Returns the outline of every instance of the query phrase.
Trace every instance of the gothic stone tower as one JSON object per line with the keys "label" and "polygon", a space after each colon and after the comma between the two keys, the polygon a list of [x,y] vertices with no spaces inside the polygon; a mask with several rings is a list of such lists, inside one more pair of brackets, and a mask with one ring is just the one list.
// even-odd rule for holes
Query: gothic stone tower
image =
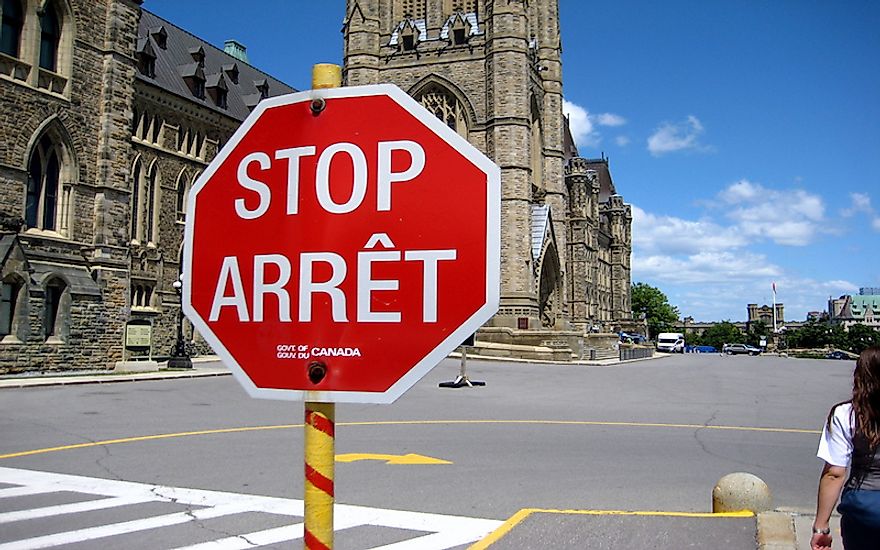
{"label": "gothic stone tower", "polygon": [[564,279],[566,246],[567,190],[563,176],[565,120],[562,111],[561,50],[557,0],[347,0],[344,28],[344,74],[346,86],[389,82],[397,84],[494,160],[502,170],[502,257],[501,308],[489,326],[510,328],[510,333],[548,329],[556,333],[569,330],[568,289]]}

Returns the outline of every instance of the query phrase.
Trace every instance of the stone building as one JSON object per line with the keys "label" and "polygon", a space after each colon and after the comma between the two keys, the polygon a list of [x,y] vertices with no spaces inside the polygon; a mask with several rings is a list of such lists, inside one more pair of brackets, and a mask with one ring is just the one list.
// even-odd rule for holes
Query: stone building
{"label": "stone building", "polygon": [[760,321],[772,332],[775,326],[777,329],[786,325],[784,317],[784,304],[778,302],[772,306],[766,305],[759,306],[754,303],[747,305],[747,317],[746,328],[750,329],[753,324]]}
{"label": "stone building", "polygon": [[631,209],[616,191],[606,159],[581,159],[570,135],[563,112],[561,45],[557,0],[347,0],[344,24],[344,76],[346,85],[394,82],[499,164],[502,173],[501,306],[493,320],[481,331],[478,339],[506,344],[560,343],[576,353],[587,333],[631,325],[630,291]]}
{"label": "stone building", "polygon": [[61,369],[107,369],[125,357],[124,336],[127,323],[147,320],[152,330],[152,354],[167,356],[177,332],[179,298],[172,284],[178,279],[186,193],[194,179],[261,98],[293,90],[246,63],[240,45],[230,43],[230,55],[142,9],[140,0],[2,0],[0,39],[0,373]]}
{"label": "stone building", "polygon": [[861,294],[855,295],[843,295],[836,299],[829,298],[828,305],[829,323],[841,325],[846,329],[854,325],[860,324],[880,330],[880,294]]}

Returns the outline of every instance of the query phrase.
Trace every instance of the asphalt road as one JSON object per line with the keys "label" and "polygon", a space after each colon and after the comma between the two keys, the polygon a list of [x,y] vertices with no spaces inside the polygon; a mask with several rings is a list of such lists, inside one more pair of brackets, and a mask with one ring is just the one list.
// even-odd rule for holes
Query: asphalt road
{"label": "asphalt road", "polygon": [[[712,485],[726,473],[744,471],[764,479],[773,491],[775,507],[813,509],[820,462],[814,457],[819,432],[830,405],[849,397],[852,362],[709,355],[686,355],[606,367],[468,361],[470,378],[488,382],[483,388],[441,389],[436,384],[456,377],[458,361],[445,361],[393,405],[338,405],[336,454],[419,455],[447,461],[452,464],[386,464],[384,460],[338,462],[336,468],[336,502],[379,510],[399,510],[439,515],[400,518],[390,513],[337,536],[337,548],[362,548],[404,541],[403,532],[452,532],[444,516],[497,520],[473,525],[473,533],[490,530],[522,509],[629,510],[664,512],[710,512]],[[250,399],[232,377],[0,390],[0,491],[16,488],[24,470],[81,476],[76,478],[35,478],[28,483],[74,488],[93,483],[104,494],[126,499],[142,490],[141,485],[113,485],[114,480],[209,491],[180,498],[177,508],[198,497],[221,508],[236,500],[227,493],[301,500],[303,490],[302,403]],[[162,542],[111,538],[109,547],[172,547],[217,539],[216,533],[232,532],[229,520],[206,537],[204,529],[164,528]],[[85,529],[154,514],[124,506],[93,512],[81,526],[66,516],[64,529]],[[12,541],[49,536],[49,521],[17,521],[0,530],[0,549]],[[262,515],[240,528],[262,533],[282,528],[296,512],[280,513],[278,501],[265,500]],[[61,504],[57,495],[36,494],[0,500],[0,514]],[[496,547],[513,549],[516,538],[534,527],[532,517]],[[182,512],[166,503],[161,514],[171,520]],[[144,436],[206,432],[201,434],[139,439]],[[450,537],[442,547],[465,547]],[[65,503],[85,498],[67,496]],[[81,477],[109,482],[84,482]]]}

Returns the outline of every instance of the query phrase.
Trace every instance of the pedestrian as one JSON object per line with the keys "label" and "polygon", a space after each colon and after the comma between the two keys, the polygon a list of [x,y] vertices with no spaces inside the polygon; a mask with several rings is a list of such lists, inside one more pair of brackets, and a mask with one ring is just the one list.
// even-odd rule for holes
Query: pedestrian
{"label": "pedestrian", "polygon": [[[868,550],[877,548],[880,540],[880,456],[877,452],[880,447],[880,347],[872,347],[863,351],[858,358],[853,376],[853,391],[851,399],[835,405],[829,413],[820,441],[817,456],[825,461],[819,481],[816,516],[812,529],[811,546],[813,550],[830,550],[832,541],[829,523],[832,510],[839,497],[839,506],[842,541],[846,550]],[[851,471],[846,478],[847,467]]]}

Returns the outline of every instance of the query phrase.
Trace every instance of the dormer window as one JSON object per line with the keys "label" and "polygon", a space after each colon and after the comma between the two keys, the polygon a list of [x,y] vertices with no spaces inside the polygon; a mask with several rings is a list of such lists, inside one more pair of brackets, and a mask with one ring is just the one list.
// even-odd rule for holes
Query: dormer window
{"label": "dormer window", "polygon": [[260,99],[266,99],[269,95],[269,85],[266,79],[254,80],[254,84],[260,95]]}
{"label": "dormer window", "polygon": [[203,48],[200,46],[198,47],[194,47],[189,50],[189,52],[193,60],[201,66],[204,66],[205,52]]}
{"label": "dormer window", "polygon": [[469,37],[469,30],[470,25],[463,15],[459,14],[452,17],[452,23],[450,28],[451,32],[451,43],[454,45],[464,45],[467,41]]}
{"label": "dormer window", "polygon": [[236,63],[232,63],[221,66],[228,79],[234,84],[238,84],[239,80],[239,71],[238,67]]}
{"label": "dormer window", "polygon": [[211,98],[216,106],[225,109],[227,108],[227,92],[228,88],[223,73],[216,73],[208,76],[206,82],[206,88]]}
{"label": "dormer window", "polygon": [[149,28],[149,32],[158,47],[164,50],[167,48],[167,32],[164,26],[157,27]]}
{"label": "dormer window", "polygon": [[453,29],[453,45],[462,45],[466,43],[466,32],[464,28]]}
{"label": "dormer window", "polygon": [[155,78],[155,65],[156,55],[148,38],[142,38],[137,41],[136,56],[138,70],[141,74],[150,78]]}
{"label": "dormer window", "polygon": [[472,36],[478,35],[482,34],[479,29],[477,17],[476,13],[470,13],[456,12],[449,17],[441,28],[440,35],[441,40],[445,40],[450,44],[456,46],[467,44]]}
{"label": "dormer window", "polygon": [[204,72],[200,64],[196,62],[186,65],[182,65],[178,67],[179,74],[184,80],[193,95],[197,98],[204,99],[205,95],[205,77]]}
{"label": "dormer window", "polygon": [[404,25],[400,32],[400,43],[402,51],[414,51],[418,43],[419,31],[409,20]]}

